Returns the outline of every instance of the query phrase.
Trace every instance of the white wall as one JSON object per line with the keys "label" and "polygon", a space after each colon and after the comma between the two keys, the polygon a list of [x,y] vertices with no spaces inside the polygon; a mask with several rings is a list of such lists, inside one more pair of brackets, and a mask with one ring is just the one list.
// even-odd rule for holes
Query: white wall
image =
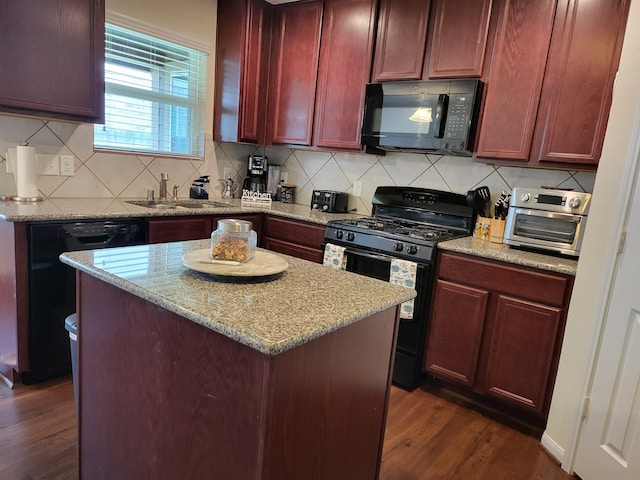
{"label": "white wall", "polygon": [[561,357],[548,423],[542,441],[543,445],[561,461],[565,469],[570,470],[583,398],[590,375],[594,349],[598,340],[604,305],[609,287],[621,224],[621,208],[626,204],[627,186],[629,165],[635,160],[632,143],[632,132],[640,118],[640,2],[634,1],[631,5],[620,65],[614,90],[613,102],[601,160],[595,182],[587,229],[584,240],[569,311]]}

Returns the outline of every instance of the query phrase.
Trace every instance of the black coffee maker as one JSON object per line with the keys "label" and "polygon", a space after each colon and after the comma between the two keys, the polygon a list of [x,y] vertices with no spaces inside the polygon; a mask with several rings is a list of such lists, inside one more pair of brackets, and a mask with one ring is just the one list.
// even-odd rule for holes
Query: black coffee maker
{"label": "black coffee maker", "polygon": [[243,182],[243,190],[248,190],[253,192],[264,193],[266,192],[267,184],[267,156],[251,155],[248,158],[248,173]]}

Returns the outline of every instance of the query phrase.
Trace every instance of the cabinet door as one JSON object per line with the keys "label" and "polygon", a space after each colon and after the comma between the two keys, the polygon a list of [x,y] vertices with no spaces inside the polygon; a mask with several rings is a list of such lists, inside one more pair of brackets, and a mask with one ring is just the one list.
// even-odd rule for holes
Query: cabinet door
{"label": "cabinet door", "polygon": [[428,66],[428,78],[446,78],[481,77],[485,53],[492,4],[492,0],[480,0],[472,2],[465,0],[434,0],[434,19],[430,42],[431,44]]}
{"label": "cabinet door", "polygon": [[373,82],[377,82],[393,80],[421,80],[424,60],[430,5],[430,0],[406,0],[399,2],[395,0],[381,0],[379,13],[372,79]]}
{"label": "cabinet door", "polygon": [[364,103],[364,94],[365,86],[370,76],[377,0],[326,0],[323,19],[322,38],[318,76],[316,110],[314,132],[314,144],[320,147],[361,150],[360,135]]}
{"label": "cabinet door", "polygon": [[250,0],[248,5],[246,46],[243,68],[241,97],[240,140],[265,144],[266,107],[267,101],[264,92],[267,81],[269,45],[271,32],[271,8],[261,0]]}
{"label": "cabinet door", "polygon": [[104,0],[31,0],[27,2],[2,1],[0,7],[0,110],[81,121],[102,122],[104,117],[104,29],[105,13]]}
{"label": "cabinet door", "polygon": [[544,413],[548,407],[547,391],[550,383],[555,378],[554,359],[558,330],[561,323],[561,309],[526,301],[499,294],[495,317],[488,321],[487,330],[491,332],[488,342],[489,346],[487,365],[483,388],[485,394],[513,405],[521,407],[538,414]]}
{"label": "cabinet door", "polygon": [[269,45],[271,32],[271,6],[260,0],[243,0],[241,1],[219,1],[217,10],[216,71],[214,106],[214,140],[232,142],[242,141],[264,143],[265,139],[266,93]]}
{"label": "cabinet door", "polygon": [[607,0],[593,1],[559,0],[539,110],[531,157],[532,163],[544,166],[551,162],[596,167],[600,157],[610,109],[613,85],[618,66],[630,0]]}
{"label": "cabinet door", "polygon": [[196,217],[170,218],[164,218],[152,219],[148,221],[148,244],[167,242],[182,241],[204,239],[210,237],[212,230],[212,221],[210,217],[206,216],[200,216]]}
{"label": "cabinet door", "polygon": [[271,94],[269,128],[272,129],[269,136],[273,144],[311,145],[316,87],[323,5],[322,0],[308,3],[294,4],[281,6],[276,10],[274,26],[275,31],[272,51]]}
{"label": "cabinet door", "polygon": [[487,290],[465,286],[437,279],[435,283],[430,324],[425,354],[425,370],[435,376],[471,388],[475,385],[478,361],[489,295]]}
{"label": "cabinet door", "polygon": [[264,248],[275,252],[289,255],[316,263],[322,263],[323,254],[322,250],[304,246],[278,239],[269,237],[265,237],[263,243]]}
{"label": "cabinet door", "polygon": [[553,23],[556,0],[495,0],[501,2],[498,9],[498,17],[496,37],[486,82],[487,86],[477,148],[476,157],[506,159],[528,162]]}

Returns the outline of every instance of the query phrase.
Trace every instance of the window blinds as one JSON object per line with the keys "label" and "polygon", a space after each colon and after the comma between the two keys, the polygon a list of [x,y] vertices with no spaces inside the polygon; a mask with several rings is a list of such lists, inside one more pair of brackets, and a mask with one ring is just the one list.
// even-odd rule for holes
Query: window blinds
{"label": "window blinds", "polygon": [[204,154],[204,121],[206,86],[207,54],[199,51],[115,25],[107,24],[105,44],[105,124],[94,126],[94,145],[97,149],[118,150],[155,154],[196,157],[202,158]]}

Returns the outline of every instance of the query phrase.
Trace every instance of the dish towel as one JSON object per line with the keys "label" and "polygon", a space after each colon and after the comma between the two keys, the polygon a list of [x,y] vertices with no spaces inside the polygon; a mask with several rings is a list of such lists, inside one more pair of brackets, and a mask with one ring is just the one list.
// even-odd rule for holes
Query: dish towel
{"label": "dish towel", "polygon": [[346,262],[345,247],[339,246],[333,244],[327,243],[325,246],[323,261],[323,265],[342,270],[346,270]]}
{"label": "dish towel", "polygon": [[[391,259],[390,277],[389,282],[393,284],[415,289],[416,282],[417,264],[414,262],[398,259]],[[401,304],[400,317],[402,319],[412,319],[414,311],[414,299],[413,299]]]}

